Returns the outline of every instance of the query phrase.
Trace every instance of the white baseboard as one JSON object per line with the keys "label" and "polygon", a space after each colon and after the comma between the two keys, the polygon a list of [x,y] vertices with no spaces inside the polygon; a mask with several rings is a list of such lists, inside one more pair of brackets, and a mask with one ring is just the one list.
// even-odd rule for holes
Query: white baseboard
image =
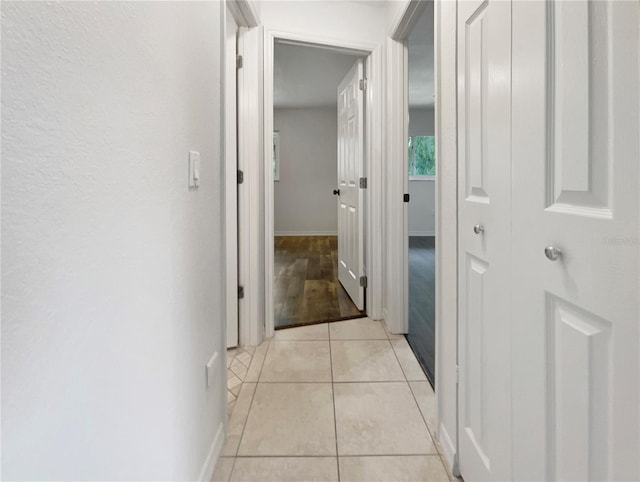
{"label": "white baseboard", "polygon": [[222,421],[219,426],[210,449],[201,470],[197,480],[204,482],[208,482],[212,480],[214,474],[217,461],[222,450],[223,445],[225,441],[225,435],[224,424]]}
{"label": "white baseboard", "polygon": [[337,231],[276,231],[274,236],[337,236]]}
{"label": "white baseboard", "polygon": [[411,231],[409,232],[409,236],[435,236],[435,230],[432,230],[428,231]]}
{"label": "white baseboard", "polygon": [[454,445],[446,429],[443,424],[440,424],[437,435],[438,440],[443,451],[444,456],[447,463],[450,471],[453,471],[455,462],[456,450]]}

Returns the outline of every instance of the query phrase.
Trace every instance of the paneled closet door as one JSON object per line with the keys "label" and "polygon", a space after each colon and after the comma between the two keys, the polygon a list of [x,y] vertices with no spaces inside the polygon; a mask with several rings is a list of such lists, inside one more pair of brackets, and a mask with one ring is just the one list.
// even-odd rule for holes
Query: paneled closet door
{"label": "paneled closet door", "polygon": [[511,393],[509,296],[510,290],[510,137],[511,3],[503,1],[464,1],[458,5],[458,72],[459,254],[459,459],[461,472],[465,480],[511,480],[510,400]]}
{"label": "paneled closet door", "polygon": [[639,144],[639,2],[561,1],[556,2],[513,2],[513,269],[513,475],[515,480],[640,480],[639,313]]}

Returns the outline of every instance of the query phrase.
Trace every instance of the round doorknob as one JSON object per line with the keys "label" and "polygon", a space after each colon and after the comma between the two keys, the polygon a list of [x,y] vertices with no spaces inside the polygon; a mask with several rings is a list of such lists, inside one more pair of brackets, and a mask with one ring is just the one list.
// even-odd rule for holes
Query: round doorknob
{"label": "round doorknob", "polygon": [[483,232],[484,231],[484,227],[480,224],[476,224],[473,228],[473,230],[475,234],[479,234]]}
{"label": "round doorknob", "polygon": [[548,259],[552,261],[556,261],[560,258],[562,254],[562,250],[556,247],[552,246],[547,246],[544,251],[545,255]]}
{"label": "round doorknob", "polygon": [[340,191],[338,188],[337,190],[333,190],[333,194],[336,195],[338,195],[339,197],[340,193]]}

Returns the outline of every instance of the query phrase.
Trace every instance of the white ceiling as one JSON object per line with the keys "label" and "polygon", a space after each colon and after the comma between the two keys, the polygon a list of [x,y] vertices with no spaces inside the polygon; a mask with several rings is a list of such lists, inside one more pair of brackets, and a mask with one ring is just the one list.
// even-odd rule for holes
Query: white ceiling
{"label": "white ceiling", "polygon": [[322,107],[337,106],[337,88],[340,82],[344,78],[359,56],[357,55],[314,47],[276,43],[274,53],[274,108]]}
{"label": "white ceiling", "polygon": [[425,9],[417,23],[410,33],[408,41],[409,67],[409,105],[412,107],[432,107],[434,103],[434,79],[433,30],[434,26],[433,15],[433,2],[427,2]]}

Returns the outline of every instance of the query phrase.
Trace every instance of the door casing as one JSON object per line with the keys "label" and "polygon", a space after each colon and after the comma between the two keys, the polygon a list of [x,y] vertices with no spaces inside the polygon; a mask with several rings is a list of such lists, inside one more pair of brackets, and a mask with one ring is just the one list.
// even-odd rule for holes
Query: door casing
{"label": "door casing", "polygon": [[[435,193],[436,269],[436,322],[435,391],[437,399],[437,437],[446,459],[454,474],[458,476],[457,457],[457,363],[458,316],[457,297],[458,282],[457,177],[457,65],[456,50],[457,24],[456,20],[457,2],[434,2],[434,55],[436,166]],[[386,248],[385,297],[384,318],[390,331],[394,333],[406,333],[408,329],[408,318],[406,309],[408,305],[408,208],[401,201],[408,177],[408,164],[406,142],[408,131],[408,102],[404,101],[404,91],[408,81],[406,39],[425,8],[422,0],[409,0],[391,30],[386,46],[387,77],[386,122],[386,157],[399,160],[388,165],[386,183]]]}
{"label": "door casing", "polygon": [[[367,88],[365,92],[365,155],[364,170],[369,182],[364,196],[365,230],[366,247],[365,254],[365,273],[369,280],[366,290],[368,316],[374,319],[381,319],[382,315],[381,303],[382,297],[382,268],[381,263],[383,242],[380,236],[382,229],[382,101],[384,93],[382,78],[382,47],[376,44],[365,44],[288,32],[273,30],[266,30],[264,36],[264,68],[263,126],[262,137],[263,141],[264,213],[264,239],[253,238],[254,243],[261,243],[264,247],[264,337],[271,337],[274,333],[273,293],[274,253],[274,191],[272,166],[273,100],[274,48],[276,40],[314,47],[335,49],[359,54],[366,57],[365,66],[365,76],[367,80]],[[254,322],[259,324],[263,321],[257,317]]]}
{"label": "door casing", "polygon": [[[229,288],[238,285],[238,233],[237,178],[236,174],[237,168],[237,73],[236,64],[238,24],[227,6],[225,13],[225,60],[224,85],[225,97],[224,147],[225,157],[224,164],[225,194],[224,204],[225,220],[225,245],[226,309],[226,335],[227,349],[238,345],[238,300],[237,291]],[[232,36],[227,30],[232,24],[234,31]]]}

